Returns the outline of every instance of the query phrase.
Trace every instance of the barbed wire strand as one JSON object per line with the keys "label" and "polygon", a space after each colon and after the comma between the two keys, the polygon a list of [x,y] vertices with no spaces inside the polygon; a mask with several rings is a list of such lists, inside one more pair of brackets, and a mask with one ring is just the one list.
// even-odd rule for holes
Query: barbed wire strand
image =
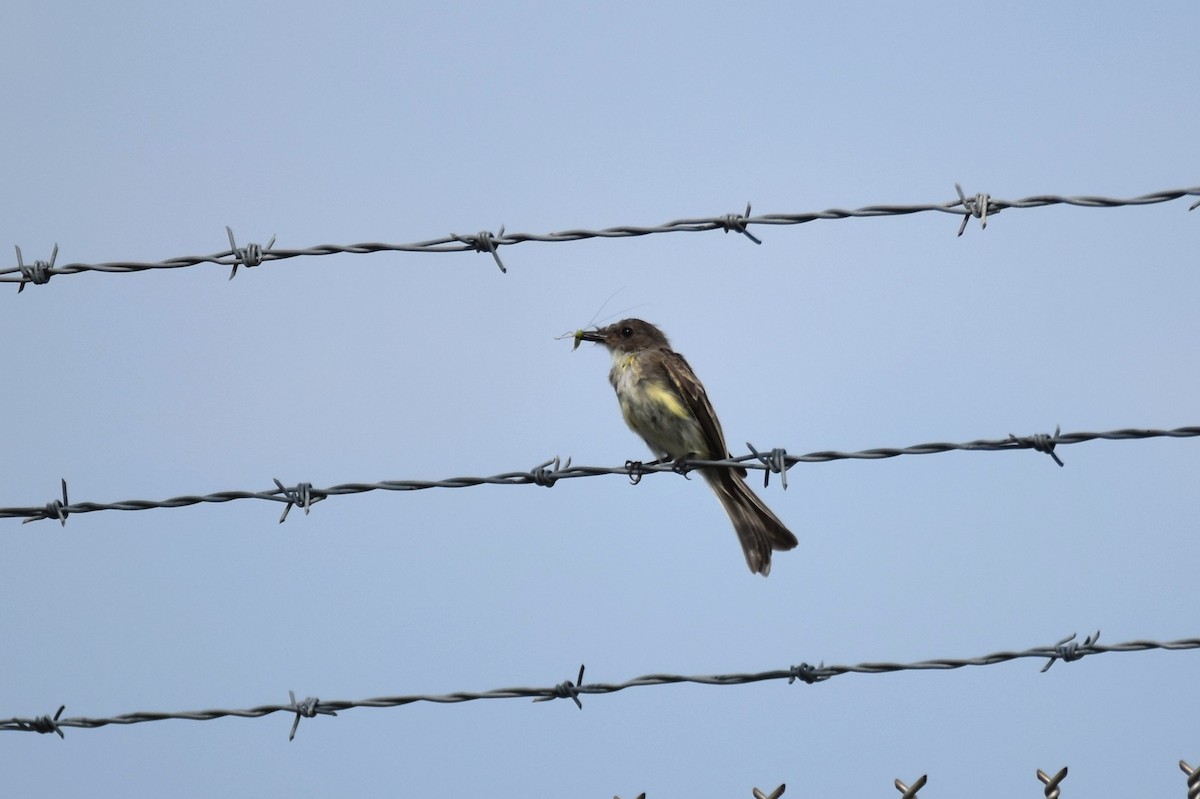
{"label": "barbed wire strand", "polygon": [[[1043,794],[1046,799],[1060,799],[1061,793],[1060,785],[1068,773],[1068,768],[1065,766],[1052,776],[1040,769],[1036,770],[1037,780],[1043,784]],[[928,783],[928,775],[921,775],[911,786],[898,778],[894,780],[894,786],[901,795],[900,799],[917,799],[918,792]],[[1188,799],[1198,799],[1192,789],[1200,778],[1200,772],[1182,759],[1179,763],[1180,768],[1188,777]],[[755,799],[779,799],[786,791],[786,784],[780,784],[770,795],[756,787],[752,789],[752,794]],[[638,795],[637,799],[647,799],[644,792]],[[618,795],[613,799],[621,799]]]}
{"label": "barbed wire strand", "polygon": [[558,480],[606,475],[625,475],[636,485],[646,474],[666,472],[685,473],[696,468],[740,468],[764,470],[764,488],[773,474],[779,474],[786,490],[786,471],[797,463],[813,463],[840,460],[878,460],[907,455],[918,455],[960,451],[999,451],[1032,450],[1049,455],[1060,467],[1064,464],[1055,451],[1055,447],[1097,440],[1138,440],[1164,437],[1183,438],[1200,436],[1200,425],[1165,430],[1129,428],[1104,432],[1053,433],[1024,436],[1009,435],[1006,439],[983,439],[962,443],[935,442],[900,448],[877,448],[854,452],[822,451],[793,457],[780,447],[762,453],[748,443],[749,454],[722,460],[685,459],[670,463],[644,463],[632,460],[618,467],[572,465],[569,457],[564,464],[557,456],[528,471],[514,471],[483,477],[456,477],[439,480],[392,480],[364,483],[344,483],[321,489],[305,482],[288,487],[275,477],[276,489],[263,491],[236,490],[178,496],[162,500],[128,500],[106,503],[69,501],[66,480],[61,481],[62,497],[40,506],[0,507],[0,518],[22,518],[24,523],[45,519],[57,519],[64,526],[69,515],[111,510],[130,511],[181,507],[238,500],[262,500],[286,504],[278,522],[283,523],[294,506],[308,514],[315,503],[330,497],[380,491],[407,491],[440,488],[463,488],[487,485],[536,485],[551,488]]}
{"label": "barbed wire strand", "polygon": [[[125,273],[213,264],[230,268],[231,280],[241,265],[250,268],[272,261],[337,254],[362,254],[386,252],[422,252],[426,253],[477,252],[490,254],[501,272],[507,272],[497,248],[529,242],[556,243],[598,238],[625,238],[666,233],[719,231],[740,233],[757,245],[763,242],[748,230],[750,226],[796,225],[819,220],[902,216],[933,211],[962,217],[958,232],[960,237],[973,217],[986,229],[988,219],[1006,209],[1026,209],[1060,205],[1090,208],[1109,208],[1145,205],[1168,202],[1185,197],[1200,196],[1200,187],[1165,190],[1130,198],[1087,196],[1038,195],[1012,201],[995,198],[984,192],[969,196],[956,184],[957,199],[941,203],[871,205],[852,210],[833,208],[822,211],[752,215],[749,202],[744,212],[704,218],[685,218],[650,226],[625,225],[600,229],[576,229],[547,233],[506,233],[503,225],[495,234],[485,230],[471,235],[455,234],[409,243],[368,242],[344,245],[324,244],[298,249],[274,249],[275,237],[266,245],[252,244],[238,248],[231,228],[226,228],[230,249],[209,255],[181,256],[156,262],[124,261],[56,264],[58,243],[49,261],[37,260],[31,265],[25,264],[19,246],[16,250],[18,265],[0,268],[0,283],[19,283],[18,293],[29,283],[43,286],[52,276],[88,272]],[[1199,200],[1188,208],[1200,206]]]}
{"label": "barbed wire strand", "polygon": [[322,700],[312,697],[297,702],[292,691],[287,704],[269,704],[241,710],[225,709],[173,712],[137,712],[108,717],[62,717],[65,706],[60,706],[54,716],[0,719],[0,730],[63,734],[64,727],[91,729],[112,725],[124,725],[171,719],[204,721],[227,717],[257,718],[283,712],[294,716],[290,737],[294,738],[300,719],[323,715],[336,716],[338,712],[354,708],[388,708],[417,703],[452,704],[476,700],[525,698],[540,702],[569,698],[582,710],[582,695],[610,694],[628,689],[677,684],[728,686],[778,680],[815,684],[848,673],[875,674],[915,670],[952,670],[970,666],[988,666],[1024,658],[1044,659],[1043,674],[1058,660],[1070,662],[1095,654],[1157,650],[1177,651],[1200,648],[1200,637],[1164,642],[1137,640],[1111,645],[1098,644],[1098,631],[1078,642],[1073,633],[1054,644],[1020,651],[1002,651],[974,658],[943,658],[906,663],[886,662],[868,662],[850,666],[801,663],[787,668],[753,673],[702,675],[650,674],[621,683],[583,683],[584,669],[581,665],[576,681],[568,680],[551,687],[512,687],[479,692],[462,691],[446,694],[419,694],[381,697],[358,700]]}

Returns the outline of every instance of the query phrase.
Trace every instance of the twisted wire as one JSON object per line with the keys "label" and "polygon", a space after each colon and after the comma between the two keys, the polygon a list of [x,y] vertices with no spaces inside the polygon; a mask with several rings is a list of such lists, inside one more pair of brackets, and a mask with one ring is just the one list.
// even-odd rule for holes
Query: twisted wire
{"label": "twisted wire", "polygon": [[420,252],[429,253],[474,252],[490,254],[502,273],[507,271],[497,248],[529,242],[555,243],[598,238],[625,238],[666,233],[718,231],[740,233],[758,245],[762,241],[747,229],[751,226],[797,225],[819,220],[897,216],[934,212],[962,217],[958,232],[961,237],[970,219],[978,219],[985,229],[989,218],[1007,209],[1027,209],[1061,205],[1089,208],[1109,208],[1155,204],[1200,195],[1200,187],[1164,190],[1129,198],[1086,196],[1038,195],[1012,201],[995,198],[984,192],[969,196],[956,183],[957,199],[941,203],[911,204],[876,204],[853,209],[832,208],[821,211],[751,215],[749,203],[744,212],[699,218],[684,218],[649,226],[625,225],[599,229],[573,229],[548,233],[507,233],[502,225],[495,234],[485,230],[471,235],[455,234],[409,243],[369,242],[343,245],[323,244],[297,249],[274,249],[274,236],[267,245],[236,246],[232,230],[226,227],[230,248],[210,255],[181,256],[155,262],[131,261],[54,264],[54,258],[25,265],[18,247],[18,265],[0,268],[0,283],[19,283],[19,290],[29,284],[42,285],[55,275],[89,272],[128,273],[159,269],[178,269],[209,263],[230,268],[230,279],[236,275],[239,266],[252,267],[271,261],[338,254],[362,254],[386,252]]}
{"label": "twisted wire", "polygon": [[622,467],[579,466],[553,458],[527,471],[513,471],[484,477],[457,477],[438,480],[394,480],[346,483],[319,489],[306,481],[289,487],[276,478],[276,488],[262,491],[236,490],[178,496],[162,500],[133,499],[114,502],[73,502],[68,499],[67,482],[62,480],[62,497],[40,506],[0,507],[0,518],[22,518],[24,523],[45,519],[58,519],[64,526],[69,515],[111,510],[130,511],[179,507],[251,499],[286,504],[279,521],[284,522],[295,505],[308,514],[314,504],[330,497],[380,491],[408,491],[438,488],[464,488],[485,485],[535,485],[552,488],[559,480],[607,475],[625,475],[636,485],[647,474],[666,472],[685,473],[697,468],[741,468],[764,471],[764,486],[773,472],[782,475],[786,489],[786,470],[798,463],[828,462],[842,459],[876,460],[908,455],[920,455],[959,451],[998,451],[1033,450],[1050,455],[1059,466],[1063,465],[1054,447],[1098,440],[1138,440],[1163,437],[1184,438],[1200,436],[1200,425],[1167,430],[1126,428],[1113,431],[1039,434],[956,443],[935,442],[900,448],[877,448],[855,452],[823,451],[794,456],[779,447],[762,453],[749,444],[750,454],[719,460],[684,459],[670,463],[645,463],[628,460]]}
{"label": "twisted wire", "polygon": [[869,662],[856,665],[800,665],[760,672],[711,675],[650,674],[620,683],[583,683],[582,665],[576,681],[569,680],[549,687],[513,687],[474,692],[462,691],[446,694],[420,694],[388,696],[357,700],[326,700],[310,697],[298,702],[293,691],[289,693],[289,703],[267,704],[247,709],[217,709],[171,712],[137,712],[108,717],[62,717],[63,707],[53,716],[0,719],[0,730],[63,734],[65,728],[93,729],[111,725],[125,725],[170,719],[204,721],[227,717],[258,718],[278,713],[291,714],[293,718],[290,736],[294,737],[300,719],[323,715],[336,716],[338,712],[354,708],[391,708],[415,703],[452,704],[476,700],[525,698],[540,701],[569,698],[582,710],[581,697],[614,693],[628,689],[679,684],[726,686],[781,680],[814,684],[848,673],[875,674],[914,670],[951,670],[971,666],[988,666],[1023,658],[1046,659],[1045,671],[1057,660],[1076,660],[1095,654],[1157,650],[1180,651],[1200,648],[1200,637],[1163,642],[1139,640],[1110,645],[1098,644],[1099,631],[1078,643],[1073,634],[1050,646],[1042,646],[1020,651],[1001,651],[975,658],[943,658],[906,663],[890,662]]}

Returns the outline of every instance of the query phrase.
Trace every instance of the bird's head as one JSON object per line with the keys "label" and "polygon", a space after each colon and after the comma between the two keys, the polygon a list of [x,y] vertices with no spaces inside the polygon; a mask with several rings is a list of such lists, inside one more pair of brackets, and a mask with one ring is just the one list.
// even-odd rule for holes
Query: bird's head
{"label": "bird's head", "polygon": [[656,326],[639,319],[629,318],[595,330],[587,331],[580,330],[575,333],[576,347],[580,341],[589,341],[603,344],[610,352],[632,353],[655,348],[669,348],[668,339]]}

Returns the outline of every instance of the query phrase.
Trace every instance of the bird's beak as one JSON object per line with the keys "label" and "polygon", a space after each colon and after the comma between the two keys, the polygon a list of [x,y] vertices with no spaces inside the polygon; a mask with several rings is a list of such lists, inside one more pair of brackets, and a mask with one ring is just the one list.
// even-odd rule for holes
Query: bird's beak
{"label": "bird's beak", "polygon": [[605,341],[604,337],[600,331],[585,331],[579,328],[574,335],[574,343],[573,350],[577,348],[583,340],[601,343]]}

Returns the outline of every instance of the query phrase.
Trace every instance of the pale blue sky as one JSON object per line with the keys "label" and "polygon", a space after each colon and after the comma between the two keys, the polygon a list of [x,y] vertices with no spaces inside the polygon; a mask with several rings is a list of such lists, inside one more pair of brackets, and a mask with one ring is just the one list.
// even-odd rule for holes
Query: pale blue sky
{"label": "pale blue sky", "polygon": [[[2,11],[0,246],[66,261],[154,260],[226,249],[225,233],[286,248],[366,241],[407,242],[484,229],[542,232],[728,214],[752,200],[756,214],[951,200],[955,183],[1007,199],[1045,193],[1125,196],[1197,184],[1195,4],[623,4],[558,6],[229,3],[7,3]],[[649,455],[619,419],[603,351],[553,337],[626,307],[663,327],[705,382],[734,448],[853,449],[1045,432],[1195,425],[1199,218],[1180,201],[1146,208],[1009,210],[956,239],[957,219],[937,214],[756,229],[764,245],[717,233],[507,247],[503,275],[486,254],[345,255],[271,263],[227,279],[224,267],[55,277],[47,286],[0,287],[9,410],[0,506],[41,505],[68,479],[74,501],[112,501],[287,484],[439,478],[527,469],[555,455],[601,466]],[[1161,440],[1064,447],[1062,470],[1038,453],[968,453],[798,466],[762,495],[801,539],[764,580],[749,574],[727,520],[701,481],[659,474],[632,488],[623,477],[330,499],[278,526],[278,506],[255,503],[74,516],[66,523],[0,523],[8,599],[0,619],[0,718],[189,710],[286,702],[287,692],[334,699],[555,684],[587,664],[587,679],[613,683],[651,672],[727,673],[826,663],[978,656],[1102,629],[1104,642],[1194,637],[1197,441]],[[541,705],[519,700],[348,712],[306,721],[289,744],[290,718],[155,723],[0,738],[6,787],[13,795],[242,796],[403,795],[733,797],[786,782],[791,795],[893,796],[892,779],[931,775],[922,796],[1040,796],[1035,769],[1072,768],[1063,790],[1075,797],[1184,795],[1178,759],[1199,760],[1194,652],[1097,656],[1041,673],[1035,660],[953,672],[841,677],[821,685],[673,686]]]}

